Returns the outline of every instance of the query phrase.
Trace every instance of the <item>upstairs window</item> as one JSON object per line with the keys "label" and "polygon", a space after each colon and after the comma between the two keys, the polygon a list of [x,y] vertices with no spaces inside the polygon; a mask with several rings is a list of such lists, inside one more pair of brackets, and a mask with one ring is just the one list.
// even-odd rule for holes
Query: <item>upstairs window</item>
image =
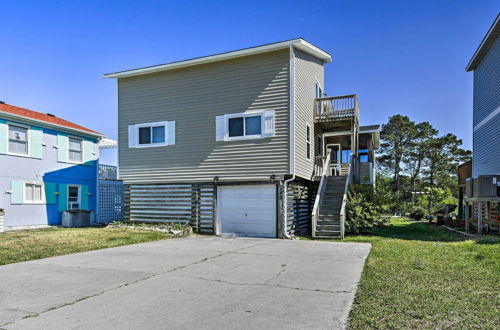
{"label": "upstairs window", "polygon": [[317,156],[321,156],[323,152],[322,143],[322,138],[321,136],[317,136],[316,149],[316,154]]}
{"label": "upstairs window", "polygon": [[132,125],[129,126],[129,148],[154,147],[171,145],[175,145],[175,121],[161,121],[163,122],[148,123]]}
{"label": "upstairs window", "polygon": [[29,151],[28,140],[28,128],[20,126],[8,124],[8,152],[13,154],[22,155],[28,155]]}
{"label": "upstairs window", "polygon": [[306,158],[310,160],[311,158],[311,126],[308,124],[306,124]]}
{"label": "upstairs window", "polygon": [[254,116],[256,115],[249,115],[245,116],[230,118],[228,120],[228,135],[230,138],[233,137],[260,136],[262,133],[262,116],[260,115]]}
{"label": "upstairs window", "polygon": [[163,125],[161,126],[153,126],[139,127],[139,144],[141,145],[152,144],[165,143],[165,126]]}
{"label": "upstairs window", "polygon": [[24,200],[25,203],[44,203],[43,189],[43,185],[42,184],[30,183],[25,183]]}
{"label": "upstairs window", "polygon": [[68,155],[68,160],[71,162],[82,162],[82,143],[83,141],[81,139],[69,137],[68,142],[68,150],[69,148]]}
{"label": "upstairs window", "polygon": [[258,139],[272,137],[275,135],[275,110],[264,110],[262,111],[254,111],[246,113],[238,113],[216,116],[216,141],[226,141]]}

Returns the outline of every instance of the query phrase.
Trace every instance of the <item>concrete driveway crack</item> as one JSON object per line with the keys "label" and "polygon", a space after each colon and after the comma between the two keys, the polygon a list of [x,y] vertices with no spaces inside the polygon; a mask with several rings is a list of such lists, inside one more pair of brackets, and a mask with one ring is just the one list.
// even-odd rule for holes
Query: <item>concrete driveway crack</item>
{"label": "concrete driveway crack", "polygon": [[220,283],[238,286],[261,286],[274,287],[292,290],[304,291],[315,292],[320,292],[332,294],[343,293],[353,293],[353,290],[335,290],[311,289],[296,287],[291,287],[278,284],[274,284],[258,283],[241,283],[226,281],[227,280],[212,279],[200,277],[193,277],[191,278],[207,281]]}
{"label": "concrete driveway crack", "polygon": [[278,279],[279,277],[283,275],[283,274],[286,270],[286,269],[288,262],[288,258],[287,258],[284,264],[281,265],[281,270],[272,277],[265,281],[264,284],[266,284],[266,285],[271,281]]}

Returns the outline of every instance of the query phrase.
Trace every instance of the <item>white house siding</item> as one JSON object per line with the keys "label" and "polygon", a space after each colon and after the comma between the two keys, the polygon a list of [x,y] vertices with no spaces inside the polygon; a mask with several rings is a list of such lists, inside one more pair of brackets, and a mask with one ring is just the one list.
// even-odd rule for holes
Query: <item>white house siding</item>
{"label": "white house siding", "polygon": [[[200,182],[210,182],[217,176],[220,181],[268,180],[272,174],[278,179],[289,173],[289,52],[288,49],[207,64],[126,78],[118,79],[119,135],[119,156],[120,178],[127,184],[139,183]],[[241,113],[251,110],[274,110],[276,115],[275,136],[269,138],[226,142],[216,140],[216,132],[215,128],[216,116],[233,113]],[[171,146],[146,148],[128,148],[128,125],[158,121],[176,121],[176,144]]]}
{"label": "white house siding", "polygon": [[[473,122],[473,176],[476,177],[480,175],[500,174],[500,113],[498,109],[500,108],[500,39],[498,36],[496,40],[474,71]],[[481,123],[483,123],[480,127],[476,127]],[[492,115],[496,110],[496,115]]]}
{"label": "white house siding", "polygon": [[[295,168],[297,176],[310,180],[313,174],[315,144],[314,119],[314,100],[316,91],[315,86],[317,80],[324,91],[324,68],[322,60],[299,50],[295,50],[295,153]],[[311,126],[312,141],[311,142],[311,160],[307,159],[306,154],[306,123]]]}

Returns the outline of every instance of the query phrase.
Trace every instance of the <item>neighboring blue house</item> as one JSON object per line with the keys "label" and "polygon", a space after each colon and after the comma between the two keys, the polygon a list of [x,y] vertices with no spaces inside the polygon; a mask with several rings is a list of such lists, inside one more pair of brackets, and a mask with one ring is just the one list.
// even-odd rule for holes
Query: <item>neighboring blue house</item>
{"label": "neighboring blue house", "polygon": [[17,107],[0,102],[0,208],[5,210],[3,229],[12,229],[36,227],[51,225],[60,225],[62,211],[70,209],[78,209],[97,210],[97,195],[99,149],[97,143],[105,136],[99,133],[49,114],[45,114]]}
{"label": "neighboring blue house", "polygon": [[479,234],[484,230],[498,232],[500,228],[500,14],[499,13],[493,24],[480,44],[466,68],[466,71],[473,71],[474,75],[473,100],[473,143],[472,176],[466,183],[466,195],[464,202],[469,206],[465,208],[466,229],[471,222],[477,227]]}

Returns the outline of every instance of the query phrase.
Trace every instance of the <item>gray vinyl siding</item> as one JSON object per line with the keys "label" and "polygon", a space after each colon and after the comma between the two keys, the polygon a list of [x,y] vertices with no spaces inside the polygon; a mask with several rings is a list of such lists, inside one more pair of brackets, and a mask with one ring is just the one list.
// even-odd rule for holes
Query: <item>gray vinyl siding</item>
{"label": "gray vinyl siding", "polygon": [[[295,170],[297,176],[310,180],[313,174],[316,136],[317,132],[314,131],[314,112],[315,85],[317,80],[324,90],[324,68],[322,60],[299,50],[295,50]],[[312,141],[311,142],[311,160],[307,159],[306,154],[306,123],[311,126]]]}
{"label": "gray vinyl siding", "polygon": [[[281,179],[289,170],[289,50],[281,50],[272,52],[162,72],[119,79],[118,83],[119,129],[119,155],[120,177],[126,183],[208,182],[218,175],[220,181],[261,180],[268,180],[272,174]],[[270,138],[225,142],[216,140],[216,116],[233,113],[241,113],[249,110],[275,110],[275,136]],[[128,148],[128,125],[152,122],[157,121],[176,121],[176,144],[171,146],[146,148]]]}
{"label": "gray vinyl siding", "polygon": [[[498,36],[496,40],[474,71],[473,122],[473,128],[500,107],[500,39]],[[473,132],[473,176],[500,174],[500,114],[498,114]]]}

